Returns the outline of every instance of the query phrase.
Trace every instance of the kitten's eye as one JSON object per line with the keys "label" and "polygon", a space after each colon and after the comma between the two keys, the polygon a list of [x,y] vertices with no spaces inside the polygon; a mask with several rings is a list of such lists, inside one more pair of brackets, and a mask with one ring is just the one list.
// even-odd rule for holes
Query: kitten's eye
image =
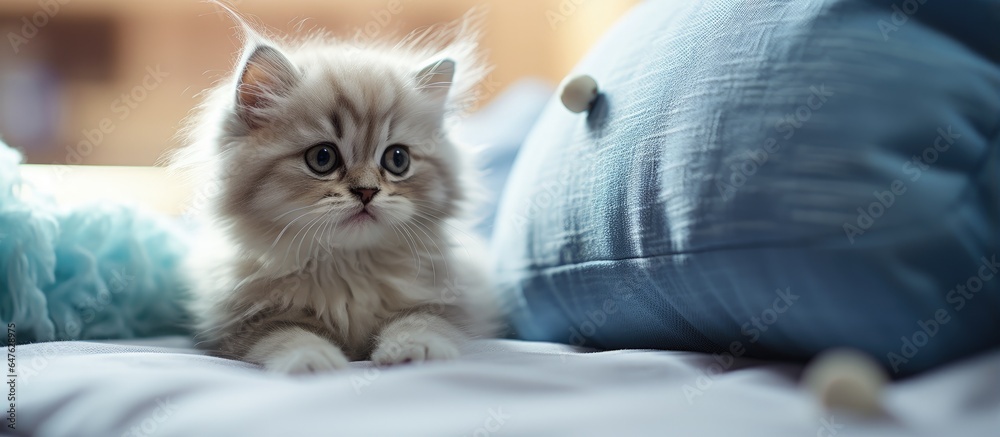
{"label": "kitten's eye", "polygon": [[408,169],[410,162],[410,158],[407,147],[402,145],[393,145],[387,148],[383,156],[382,165],[388,171],[396,175],[401,175]]}
{"label": "kitten's eye", "polygon": [[327,142],[323,142],[312,147],[306,152],[305,157],[306,162],[310,169],[318,175],[325,175],[329,174],[340,166],[340,158],[335,144]]}

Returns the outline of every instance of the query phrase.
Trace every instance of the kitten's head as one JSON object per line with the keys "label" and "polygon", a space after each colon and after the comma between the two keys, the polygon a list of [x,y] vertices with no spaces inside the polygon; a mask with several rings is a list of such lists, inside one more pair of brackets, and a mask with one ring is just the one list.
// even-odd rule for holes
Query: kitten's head
{"label": "kitten's head", "polygon": [[459,152],[445,134],[446,122],[454,95],[470,88],[469,84],[456,91],[457,54],[472,52],[412,49],[412,45],[367,47],[315,39],[288,48],[258,38],[247,47],[232,79],[214,91],[204,117],[214,130],[196,130],[196,135],[208,135],[218,190],[211,202],[219,218],[234,229],[233,236],[252,247],[268,249],[321,246],[347,249],[377,246],[428,230],[431,224],[453,217],[464,195]]}

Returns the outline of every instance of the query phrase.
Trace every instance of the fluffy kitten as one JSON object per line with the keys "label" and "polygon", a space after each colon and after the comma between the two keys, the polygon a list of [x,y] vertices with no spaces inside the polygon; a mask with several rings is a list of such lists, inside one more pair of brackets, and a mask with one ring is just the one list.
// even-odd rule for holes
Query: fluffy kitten
{"label": "fluffy kitten", "polygon": [[462,153],[446,134],[453,108],[482,77],[465,25],[451,30],[432,30],[395,45],[366,44],[313,36],[295,43],[270,41],[249,30],[245,50],[232,78],[211,90],[189,133],[193,144],[181,153],[181,162],[193,162],[207,180],[201,182],[214,224],[192,264],[196,281],[195,310],[201,321],[202,345],[221,355],[261,364],[267,370],[288,373],[318,372],[346,367],[350,360],[370,359],[379,365],[456,358],[464,339],[491,334],[496,319],[482,257],[465,231],[453,222],[468,194]]}

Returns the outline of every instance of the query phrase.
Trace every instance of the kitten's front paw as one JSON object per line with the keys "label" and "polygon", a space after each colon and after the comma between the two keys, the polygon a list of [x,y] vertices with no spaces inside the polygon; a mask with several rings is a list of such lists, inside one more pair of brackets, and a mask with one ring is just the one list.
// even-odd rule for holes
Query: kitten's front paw
{"label": "kitten's front paw", "polygon": [[271,358],[264,362],[265,369],[269,371],[287,374],[298,374],[317,373],[347,368],[349,364],[349,360],[339,348],[327,342],[304,345],[298,345],[277,353]]}
{"label": "kitten's front paw", "polygon": [[378,346],[371,356],[373,362],[380,366],[407,363],[417,363],[429,360],[448,360],[457,358],[460,354],[458,347],[453,340],[439,334],[428,332],[410,335],[402,335],[381,339]]}

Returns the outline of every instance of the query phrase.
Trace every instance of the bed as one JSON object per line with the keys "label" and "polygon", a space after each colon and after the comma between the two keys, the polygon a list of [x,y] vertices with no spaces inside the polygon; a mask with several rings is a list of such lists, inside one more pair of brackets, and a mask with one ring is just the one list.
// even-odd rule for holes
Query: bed
{"label": "bed", "polygon": [[952,436],[990,436],[1000,431],[1000,350],[889,385],[883,402],[891,417],[873,421],[821,409],[810,394],[797,385],[802,366],[738,358],[722,373],[709,377],[705,370],[717,360],[711,354],[642,350],[597,352],[559,344],[505,340],[482,340],[470,345],[462,359],[452,362],[375,369],[369,362],[355,362],[348,371],[297,377],[269,374],[249,364],[202,355],[183,337],[167,337],[138,342],[56,342],[18,346],[17,423],[12,435],[70,436],[323,435],[448,436],[662,435],[861,436],[947,435]]}

